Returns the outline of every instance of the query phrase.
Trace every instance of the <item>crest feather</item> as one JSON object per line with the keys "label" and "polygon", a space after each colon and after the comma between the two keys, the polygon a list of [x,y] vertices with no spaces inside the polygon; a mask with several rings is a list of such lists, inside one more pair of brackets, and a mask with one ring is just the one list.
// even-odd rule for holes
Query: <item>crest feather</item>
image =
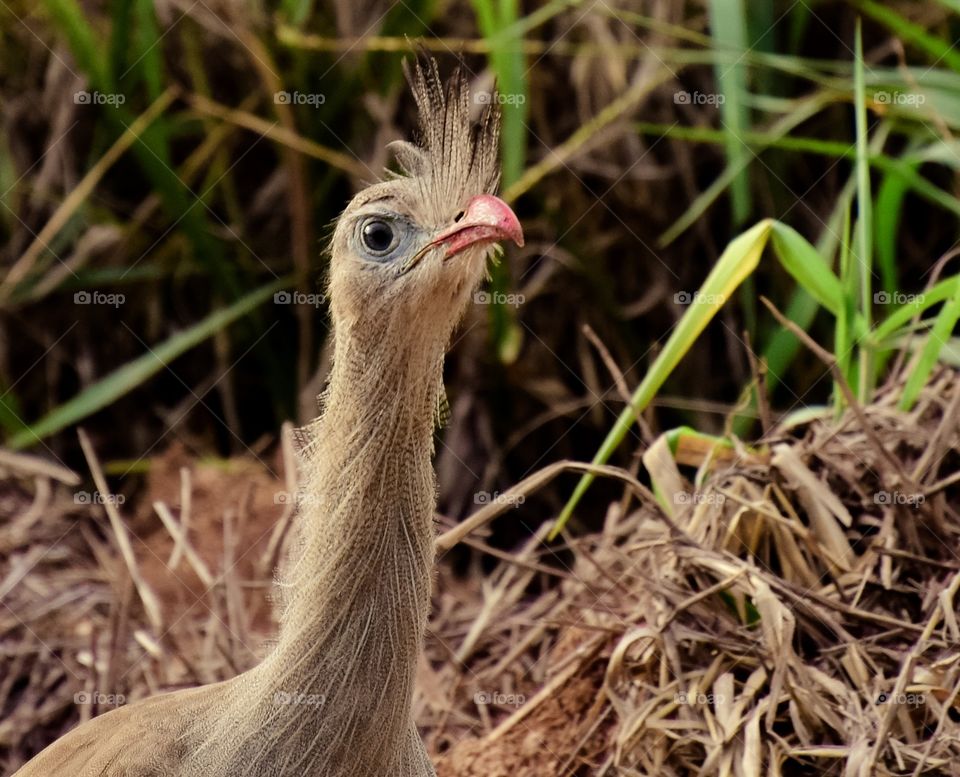
{"label": "crest feather", "polygon": [[436,60],[431,57],[418,59],[412,68],[404,61],[404,70],[419,111],[419,131],[416,147],[395,147],[398,161],[405,172],[418,182],[424,202],[439,219],[448,218],[450,207],[457,207],[470,197],[494,192],[499,182],[499,138],[500,114],[496,98],[487,100],[477,123],[471,121],[471,96],[468,83],[461,67],[457,67],[444,87]]}

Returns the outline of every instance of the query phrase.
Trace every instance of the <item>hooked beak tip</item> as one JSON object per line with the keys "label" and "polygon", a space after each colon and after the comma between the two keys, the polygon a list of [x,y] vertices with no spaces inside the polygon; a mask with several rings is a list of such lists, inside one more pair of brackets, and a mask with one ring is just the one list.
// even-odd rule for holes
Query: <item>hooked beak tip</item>
{"label": "hooked beak tip", "polygon": [[515,214],[508,204],[494,195],[483,194],[472,198],[460,218],[432,242],[445,245],[445,258],[449,258],[474,245],[494,243],[508,238],[520,248],[525,244],[521,225]]}

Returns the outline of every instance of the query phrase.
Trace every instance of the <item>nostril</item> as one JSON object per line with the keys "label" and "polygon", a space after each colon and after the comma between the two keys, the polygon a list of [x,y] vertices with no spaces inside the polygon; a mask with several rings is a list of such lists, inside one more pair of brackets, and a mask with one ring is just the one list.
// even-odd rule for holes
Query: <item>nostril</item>
{"label": "nostril", "polygon": [[465,215],[465,211],[462,210],[458,212],[454,218],[454,223],[458,222],[463,219],[464,215]]}

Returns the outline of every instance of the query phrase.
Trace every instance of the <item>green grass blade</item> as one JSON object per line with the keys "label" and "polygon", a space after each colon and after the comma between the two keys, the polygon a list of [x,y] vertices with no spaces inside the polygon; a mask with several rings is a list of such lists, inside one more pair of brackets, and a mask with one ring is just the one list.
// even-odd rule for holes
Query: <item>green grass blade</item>
{"label": "green grass blade", "polygon": [[161,344],[107,375],[21,432],[10,438],[6,444],[13,449],[20,449],[31,445],[100,410],[143,383],[170,362],[270,299],[274,293],[292,283],[291,278],[283,278],[249,293],[228,307],[217,310],[187,329],[172,336]]}
{"label": "green grass blade", "polygon": [[[687,209],[658,239],[658,245],[663,248],[670,244],[700,218],[737,176],[754,158],[754,154],[749,154],[728,163],[723,172],[702,193],[698,195]],[[817,97],[801,101],[791,113],[778,120],[767,132],[771,139],[781,138],[788,135],[792,130],[818,113],[825,104],[824,98]],[[758,144],[757,155],[765,148],[765,144]]]}
{"label": "green grass blade", "polygon": [[550,20],[568,8],[572,8],[582,5],[586,0],[552,0],[533,11],[528,15],[505,27],[492,37],[495,41],[501,37],[513,38],[519,42],[528,33]]}
{"label": "green grass blade", "polygon": [[[918,164],[924,160],[955,167],[960,153],[942,144],[935,158],[913,156],[908,160],[894,159],[875,150],[868,156],[869,163],[882,173],[899,176],[919,196],[955,215],[960,216],[960,200],[936,186],[918,172]],[[768,148],[805,152],[838,158],[856,159],[856,149],[846,143],[777,134],[770,132],[747,132],[742,139],[758,153]],[[700,218],[729,184],[736,172],[728,166],[720,176],[696,198],[688,209],[659,239],[660,245],[668,245]],[[637,130],[646,135],[669,137],[688,141],[722,144],[725,138],[720,130],[647,123],[636,123]]]}
{"label": "green grass blade", "polygon": [[302,28],[311,15],[313,8],[313,0],[282,0],[281,5],[281,13],[284,19],[291,25],[297,28]]}
{"label": "green grass blade", "polygon": [[[518,24],[520,13],[519,0],[473,0],[478,26],[485,39],[491,43],[490,63],[497,80],[498,93],[503,97],[501,133],[502,185],[505,189],[517,181],[523,173],[526,149],[528,98],[525,57],[521,45],[522,28]],[[491,285],[496,295],[494,304],[490,306],[491,333],[500,361],[511,364],[518,356],[522,341],[522,333],[515,320],[513,309],[498,301],[505,298],[509,283],[505,265],[495,265],[491,273]]]}
{"label": "green grass blade", "polygon": [[[778,326],[773,331],[763,349],[763,357],[768,369],[767,384],[768,392],[772,392],[780,382],[801,347],[800,342],[793,333]],[[830,266],[830,257],[836,255],[839,241],[836,236],[841,230],[841,225],[849,209],[856,181],[851,177],[842,188],[836,204],[815,246],[816,253]],[[820,306],[809,292],[801,285],[794,292],[785,311],[787,317],[805,331],[809,331]]]}
{"label": "green grass blade", "polygon": [[948,279],[941,281],[925,292],[917,296],[916,300],[896,306],[886,319],[874,329],[870,336],[870,341],[874,347],[883,347],[886,340],[897,338],[901,334],[899,330],[910,322],[915,316],[944,301],[953,298],[960,289],[960,276],[955,276]]}
{"label": "green grass blade", "polygon": [[[766,385],[768,392],[772,392],[782,381],[789,366],[800,349],[800,342],[790,331],[778,326],[771,336],[763,352],[763,359],[767,366]],[[809,330],[821,306],[809,292],[801,286],[794,290],[784,312],[787,318],[805,331]],[[735,427],[738,436],[743,436],[740,427]]]}
{"label": "green grass blade", "polygon": [[888,28],[904,41],[915,46],[929,54],[934,62],[944,61],[954,70],[960,71],[960,52],[956,52],[955,45],[927,32],[923,27],[907,20],[886,4],[882,4],[873,0],[857,0],[855,5],[866,14]]}
{"label": "green grass blade", "polygon": [[714,67],[717,86],[724,98],[719,107],[725,138],[725,148],[728,164],[739,170],[730,185],[733,210],[734,226],[739,226],[748,218],[751,207],[749,181],[746,174],[749,151],[740,138],[750,125],[749,113],[745,101],[747,91],[746,82],[746,67],[740,57],[748,49],[746,17],[743,0],[710,0],[709,5],[710,28],[715,50],[735,53],[737,57],[733,64],[719,63]]}
{"label": "green grass blade", "polygon": [[134,50],[130,55],[134,63],[130,67],[141,72],[147,87],[147,94],[152,101],[163,91],[164,76],[162,56],[163,50],[161,43],[162,37],[155,15],[154,0],[137,0],[135,5],[136,33]]}
{"label": "green grass blade", "polygon": [[876,258],[883,291],[891,295],[898,287],[899,276],[896,259],[897,241],[900,230],[902,210],[906,195],[910,188],[906,179],[894,170],[884,176],[879,187],[875,203],[876,217],[874,225],[874,244],[876,248]]}
{"label": "green grass blade", "polygon": [[113,83],[121,84],[120,76],[127,70],[127,65],[131,43],[131,21],[133,5],[137,0],[111,0],[111,34],[108,51],[109,51],[108,68],[109,78]]}
{"label": "green grass blade", "polygon": [[17,396],[13,392],[12,388],[6,388],[0,395],[0,426],[6,433],[10,435],[18,433],[27,428],[26,424],[22,421],[23,413],[21,403]]}
{"label": "green grass blade", "polygon": [[[835,158],[852,158],[856,155],[848,143],[801,136],[775,134],[765,131],[746,131],[741,136],[741,140],[752,149],[759,150],[767,148],[804,153],[810,153]],[[655,137],[668,137],[672,139],[700,143],[723,144],[727,138],[724,131],[707,127],[687,126],[646,122],[635,122],[634,126],[640,133]]]}
{"label": "green grass blade", "polygon": [[113,84],[110,78],[106,49],[97,42],[97,36],[88,24],[83,12],[74,0],[45,0],[45,5],[55,22],[67,38],[68,44],[81,69],[87,73],[95,87],[106,92],[112,91]]}
{"label": "green grass blade", "polygon": [[937,317],[924,345],[917,362],[904,387],[899,404],[901,409],[910,411],[919,393],[926,384],[933,369],[938,360],[941,349],[947,344],[960,317],[960,284],[958,284],[953,296],[947,300]]}
{"label": "green grass blade", "polygon": [[[219,288],[223,288],[230,299],[239,299],[242,290],[234,265],[227,261],[221,243],[210,236],[214,231],[208,223],[205,209],[172,170],[169,149],[169,136],[166,120],[160,120],[145,129],[131,149],[154,190],[160,195],[169,216],[189,238],[195,259],[211,273]],[[101,46],[75,0],[45,0],[46,6],[58,28],[66,38],[72,53],[89,78],[93,88],[109,94],[118,90],[110,62],[110,45]],[[119,137],[135,120],[135,115],[124,105],[101,106],[100,114],[111,132]],[[159,40],[153,9],[146,0],[136,0],[133,10],[140,26],[150,28],[145,32],[141,29],[145,51],[151,40]],[[139,65],[147,69],[149,78],[157,82],[158,74],[149,72],[159,67],[161,52],[159,46],[154,46]]]}
{"label": "green grass blade", "polygon": [[[631,403],[621,414],[593,459],[594,464],[605,464],[627,434],[637,415],[644,410],[707,325],[737,288],[756,268],[772,229],[773,221],[764,220],[737,237],[729,244],[704,282],[697,296],[674,329],[667,342],[631,398]],[[556,537],[569,519],[580,499],[595,479],[589,472],[581,478],[550,534],[550,538]]]}
{"label": "green grass blade", "polygon": [[[856,374],[851,365],[855,363],[854,354],[854,339],[852,323],[857,309],[857,296],[858,281],[857,268],[852,249],[850,215],[849,209],[845,213],[840,250],[840,273],[842,293],[841,305],[837,312],[834,330],[834,352],[838,367],[846,382],[853,388],[856,384]],[[843,407],[844,394],[834,379],[833,394],[834,409],[838,416]]]}
{"label": "green grass blade", "polygon": [[[857,270],[859,290],[859,311],[865,320],[866,328],[870,329],[873,303],[872,282],[873,269],[872,254],[873,220],[868,158],[869,154],[861,20],[857,19],[855,35],[855,67],[854,71],[855,101],[857,205]],[[859,367],[858,385],[860,402],[866,402],[873,390],[875,378],[870,350],[864,349],[858,353]]]}

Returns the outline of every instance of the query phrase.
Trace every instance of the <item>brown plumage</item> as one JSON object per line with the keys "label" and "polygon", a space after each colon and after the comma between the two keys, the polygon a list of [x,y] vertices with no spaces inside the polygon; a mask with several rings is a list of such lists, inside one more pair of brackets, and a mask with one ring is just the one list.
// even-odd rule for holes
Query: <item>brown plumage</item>
{"label": "brown plumage", "polygon": [[226,682],[155,697],[112,711],[75,729],[24,766],[15,777],[160,777],[259,777],[315,775],[326,777],[426,777],[434,773],[410,714],[414,676],[429,607],[434,545],[435,481],[431,463],[434,419],[442,394],[442,361],[452,333],[482,277],[495,241],[508,238],[522,244],[521,228],[509,207],[491,194],[498,182],[497,111],[487,108],[477,126],[469,121],[470,97],[459,70],[444,89],[434,61],[407,72],[420,113],[420,144],[398,142],[393,146],[403,172],[358,193],[340,216],[330,246],[329,290],[335,337],[333,366],[320,417],[302,432],[302,499],[292,551],[280,589],[284,599],[277,645],[260,665]]}

